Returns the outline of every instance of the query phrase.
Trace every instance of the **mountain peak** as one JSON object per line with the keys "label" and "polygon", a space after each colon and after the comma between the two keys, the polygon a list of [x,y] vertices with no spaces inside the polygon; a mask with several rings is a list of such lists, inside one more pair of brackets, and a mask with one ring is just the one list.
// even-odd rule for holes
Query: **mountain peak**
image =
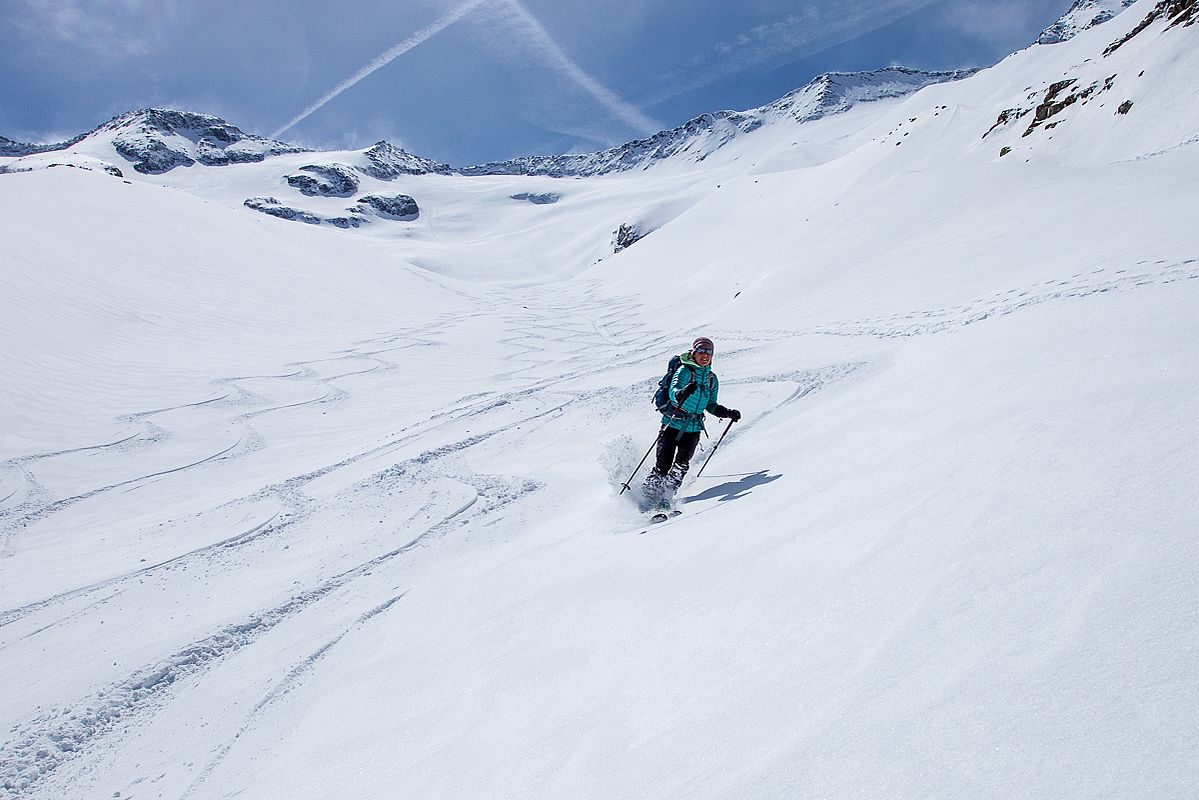
{"label": "mountain peak", "polygon": [[962,79],[976,73],[975,69],[927,72],[900,66],[893,66],[875,70],[854,72],[830,72],[819,75],[803,87],[749,113],[784,113],[800,121],[807,121],[842,112],[859,103],[905,96],[929,85]]}
{"label": "mountain peak", "polygon": [[1104,23],[1108,21],[1136,2],[1136,0],[1076,0],[1069,10],[1052,25],[1046,28],[1035,41],[1036,44],[1056,44],[1073,38],[1083,31]]}
{"label": "mountain peak", "polygon": [[770,120],[786,117],[798,122],[805,122],[845,111],[859,103],[904,96],[929,85],[968,77],[977,70],[927,72],[895,66],[876,70],[860,72],[829,72],[816,77],[806,85],[764,106],[746,111],[720,111],[703,114],[677,127],[600,152],[557,156],[531,156],[463,168],[460,172],[467,175],[494,174],[520,174],[571,177],[591,176],[646,168],[659,161],[676,156],[700,162],[741,135],[754,131]]}
{"label": "mountain peak", "polygon": [[200,113],[157,108],[144,108],[122,114],[96,128],[89,137],[112,133],[112,145],[120,155],[133,163],[135,171],[150,174],[159,174],[180,166],[190,166],[197,163],[209,166],[221,166],[233,163],[259,162],[269,156],[309,151],[304,148],[246,133],[218,117]]}
{"label": "mountain peak", "polygon": [[359,168],[364,174],[383,180],[390,180],[401,175],[416,175],[432,173],[441,174],[449,174],[453,171],[449,166],[426,158],[414,155],[382,139],[363,152],[368,164],[365,168]]}

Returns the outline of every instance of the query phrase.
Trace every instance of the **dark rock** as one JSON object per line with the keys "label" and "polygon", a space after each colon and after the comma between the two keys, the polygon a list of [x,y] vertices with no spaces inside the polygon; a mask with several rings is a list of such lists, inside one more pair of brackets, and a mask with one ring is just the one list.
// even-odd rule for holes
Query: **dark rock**
{"label": "dark rock", "polygon": [[355,215],[351,215],[347,217],[338,217],[324,218],[323,221],[330,224],[343,229],[352,227],[357,228],[362,224],[371,222],[369,219]]}
{"label": "dark rock", "polygon": [[257,211],[287,220],[299,221],[311,224],[320,224],[323,219],[315,214],[284,206],[274,197],[254,197],[244,201],[245,206]]}
{"label": "dark rock", "polygon": [[216,116],[162,109],[143,109],[114,118],[91,133],[114,131],[113,145],[121,155],[134,163],[134,169],[145,174],[158,174],[180,166],[191,166],[198,162],[209,167],[263,160],[266,156],[307,151],[305,149],[246,133]]}
{"label": "dark rock", "polygon": [[999,114],[997,120],[991,128],[981,137],[984,138],[996,129],[1005,125],[1029,113],[1033,109],[1023,108],[1006,109]]}
{"label": "dark rock", "polygon": [[1133,106],[1133,101],[1127,100],[1119,105],[1116,112],[1122,115],[1126,114],[1130,111]]}
{"label": "dark rock", "polygon": [[347,197],[358,191],[359,182],[349,167],[337,164],[328,165],[308,165],[299,169],[313,173],[316,177],[304,175],[300,176],[285,176],[287,183],[304,194],[310,196]]}
{"label": "dark rock", "polygon": [[20,156],[66,149],[89,137],[102,133],[113,133],[113,147],[125,158],[133,162],[134,169],[145,174],[158,174],[180,166],[191,166],[197,163],[212,166],[261,161],[270,156],[308,151],[303,148],[245,133],[236,127],[215,116],[163,109],[143,109],[118,116],[89,132],[62,143],[46,145],[24,144],[0,137],[0,156]]}
{"label": "dark rock", "polygon": [[57,149],[59,148],[55,145],[39,145],[19,142],[0,136],[0,157],[19,157]]}
{"label": "dark rock", "polygon": [[533,193],[523,192],[509,196],[514,200],[525,201],[535,204],[551,204],[560,201],[560,195],[551,192],[541,193]]}
{"label": "dark rock", "polygon": [[1155,21],[1162,18],[1171,20],[1167,27],[1171,28],[1175,26],[1190,26],[1199,20],[1199,0],[1160,0],[1141,22],[1123,37],[1109,45],[1102,54],[1106,57],[1115,51],[1139,34]]}
{"label": "dark rock", "polygon": [[[86,164],[52,162],[45,165],[46,169],[65,167],[80,169],[87,171],[97,171],[96,167],[105,173],[116,177],[123,178],[123,172],[114,165],[103,162],[90,162]],[[33,167],[28,166],[8,167],[0,166],[0,174],[14,174],[34,171]]]}
{"label": "dark rock", "polygon": [[451,174],[452,170],[448,165],[413,155],[385,141],[380,141],[363,153],[369,163],[367,167],[355,167],[362,173],[380,180],[391,180],[402,175],[440,174],[445,175]]}
{"label": "dark rock", "polygon": [[408,195],[400,194],[390,197],[375,195],[368,195],[358,198],[357,202],[365,204],[377,214],[382,217],[390,219],[409,221],[417,219],[419,215],[419,207],[415,200]]}
{"label": "dark rock", "polygon": [[212,137],[202,137],[196,144],[197,160],[201,163],[208,166],[223,166],[229,164],[231,159],[220,142]]}
{"label": "dark rock", "polygon": [[191,166],[197,162],[185,153],[171,148],[158,139],[149,139],[134,141],[126,141],[118,139],[113,142],[116,151],[123,157],[132,162],[135,171],[145,174],[159,174],[180,166]]}
{"label": "dark rock", "polygon": [[637,225],[626,223],[622,223],[614,233],[614,253],[618,253],[642,239],[649,232],[642,232]]}
{"label": "dark rock", "polygon": [[1070,78],[1052,84],[1047,90],[1043,100],[1035,109],[1034,119],[1022,135],[1026,137],[1033,133],[1036,128],[1074,103],[1085,100],[1098,89],[1100,83],[1096,82],[1081,90],[1072,90],[1063,98],[1059,99],[1059,95],[1066,89],[1072,87],[1078,79]]}

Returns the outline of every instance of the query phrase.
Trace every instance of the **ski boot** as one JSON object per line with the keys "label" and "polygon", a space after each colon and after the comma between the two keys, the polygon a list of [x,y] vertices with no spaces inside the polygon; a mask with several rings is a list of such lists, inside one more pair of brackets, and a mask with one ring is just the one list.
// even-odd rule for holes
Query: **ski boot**
{"label": "ski boot", "polygon": [[645,505],[649,509],[656,508],[658,504],[662,501],[666,487],[666,476],[654,467],[650,472],[645,479],[642,486],[642,493]]}
{"label": "ski boot", "polygon": [[664,494],[673,497],[674,493],[678,490],[688,470],[689,465],[682,465],[675,463],[663,478]]}

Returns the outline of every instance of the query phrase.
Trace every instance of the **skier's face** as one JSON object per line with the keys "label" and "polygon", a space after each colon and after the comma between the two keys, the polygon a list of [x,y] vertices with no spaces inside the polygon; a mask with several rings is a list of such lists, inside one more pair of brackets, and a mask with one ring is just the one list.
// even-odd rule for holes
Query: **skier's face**
{"label": "skier's face", "polygon": [[693,354],[693,360],[701,367],[710,365],[712,358],[712,353],[697,350]]}

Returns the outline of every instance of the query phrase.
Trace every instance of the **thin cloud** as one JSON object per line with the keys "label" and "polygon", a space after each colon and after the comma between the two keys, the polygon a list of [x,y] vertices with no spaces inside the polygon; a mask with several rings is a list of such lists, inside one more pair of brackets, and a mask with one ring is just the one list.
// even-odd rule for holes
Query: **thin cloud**
{"label": "thin cloud", "polygon": [[613,115],[640,133],[647,134],[661,130],[663,126],[643,113],[640,109],[626,101],[593,78],[566,54],[534,16],[517,0],[504,0],[523,24],[535,47],[546,56],[552,66],[594,98]]}
{"label": "thin cloud", "polygon": [[349,78],[345,80],[272,134],[272,138],[278,139],[282,134],[367,77],[460,19],[487,0],[468,0],[431,24],[386,51]]}
{"label": "thin cloud", "polygon": [[25,0],[23,11],[13,15],[11,23],[31,35],[35,43],[41,38],[47,44],[64,43],[109,62],[142,56],[161,48],[166,40],[161,15],[146,15],[133,1],[121,0]]}
{"label": "thin cloud", "polygon": [[760,25],[740,34],[736,38],[716,44],[710,53],[694,58],[686,69],[674,71],[665,76],[665,87],[645,105],[652,106],[692,90],[698,89],[725,78],[764,66],[812,56],[872,32],[939,0],[877,0],[868,4],[830,5],[825,9],[812,5],[805,11],[768,24]]}

